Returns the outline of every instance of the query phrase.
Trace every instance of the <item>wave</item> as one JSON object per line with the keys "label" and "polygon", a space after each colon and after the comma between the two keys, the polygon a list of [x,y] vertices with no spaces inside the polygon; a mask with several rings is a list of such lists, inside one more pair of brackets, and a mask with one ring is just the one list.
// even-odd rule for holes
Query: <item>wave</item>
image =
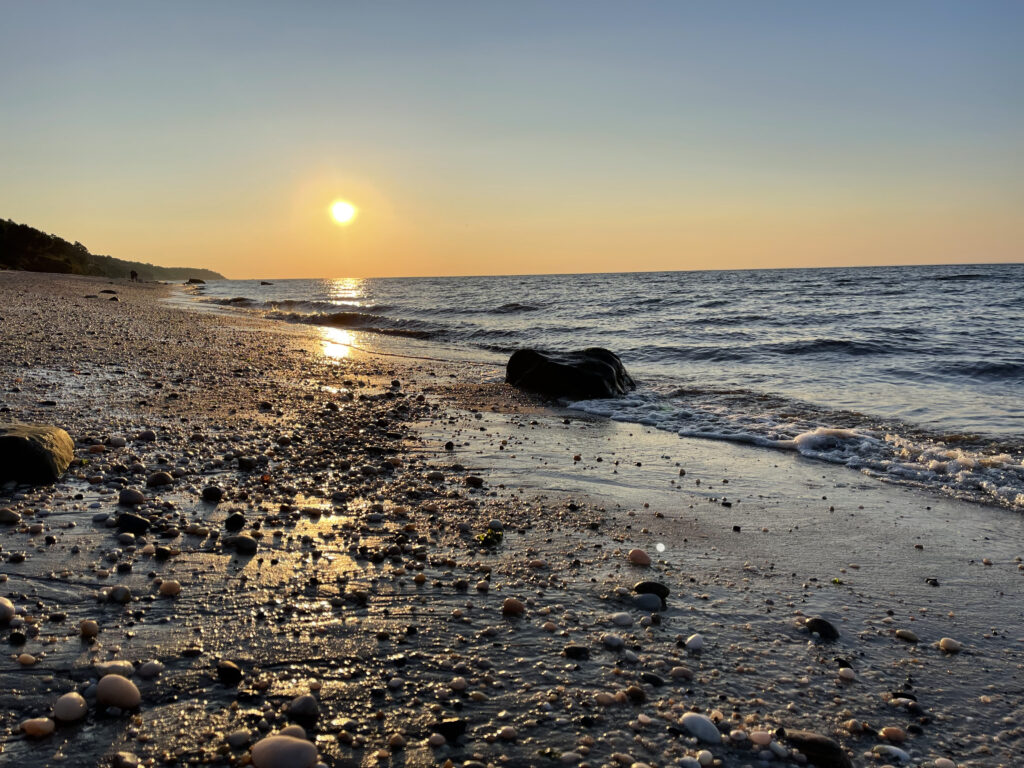
{"label": "wave", "polygon": [[748,444],[768,449],[795,452],[807,458],[842,465],[888,482],[911,486],[962,499],[1024,511],[1024,442],[996,441],[976,435],[932,433],[906,424],[887,424],[858,412],[832,411],[776,395],[745,390],[692,387],[674,388],[662,392],[638,391],[621,398],[572,402],[569,406],[591,414],[674,432],[683,437],[719,440]]}
{"label": "wave", "polygon": [[1024,362],[971,361],[973,362],[945,364],[935,372],[946,376],[954,375],[984,381],[999,381],[1024,382]]}
{"label": "wave", "polygon": [[963,273],[965,274],[943,275],[935,276],[933,279],[937,281],[964,281],[985,279],[991,276],[978,273]]}
{"label": "wave", "polygon": [[365,332],[419,339],[433,339],[442,336],[442,329],[422,321],[395,318],[371,313],[348,311],[328,313],[302,313],[274,311],[266,314],[269,318],[314,325],[322,325]]}

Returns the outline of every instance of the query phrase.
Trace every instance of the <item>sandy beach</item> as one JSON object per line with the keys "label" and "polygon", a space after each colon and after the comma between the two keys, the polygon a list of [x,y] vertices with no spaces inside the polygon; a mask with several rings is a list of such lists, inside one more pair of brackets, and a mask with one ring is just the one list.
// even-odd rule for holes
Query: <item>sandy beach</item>
{"label": "sandy beach", "polygon": [[[178,287],[81,277],[0,272],[0,421],[57,425],[75,440],[75,462],[57,485],[0,487],[0,595],[13,604],[14,617],[0,624],[0,764],[16,766],[176,765],[339,766],[627,766],[896,765],[1012,768],[1024,760],[1024,518],[1013,512],[891,486],[843,467],[747,446],[698,440],[569,412],[502,385],[500,367],[420,359],[362,333],[349,344],[324,330],[224,312],[193,311]],[[288,731],[315,748],[315,757],[267,758],[253,749],[262,739]],[[141,695],[137,706],[112,706],[98,683],[112,672],[127,678]],[[53,716],[56,700],[75,691],[84,698],[86,714],[50,725],[24,722]]]}

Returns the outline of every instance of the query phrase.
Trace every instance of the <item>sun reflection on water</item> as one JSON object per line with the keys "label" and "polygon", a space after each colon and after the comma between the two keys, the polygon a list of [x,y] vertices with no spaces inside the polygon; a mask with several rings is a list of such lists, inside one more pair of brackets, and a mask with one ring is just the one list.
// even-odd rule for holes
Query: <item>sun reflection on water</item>
{"label": "sun reflection on water", "polygon": [[348,302],[364,298],[364,280],[357,278],[338,278],[330,281],[330,296],[333,301],[344,301]]}
{"label": "sun reflection on water", "polygon": [[354,334],[350,331],[344,329],[325,327],[321,327],[322,337],[322,352],[325,357],[334,360],[341,360],[349,357],[351,353],[351,347],[355,340]]}

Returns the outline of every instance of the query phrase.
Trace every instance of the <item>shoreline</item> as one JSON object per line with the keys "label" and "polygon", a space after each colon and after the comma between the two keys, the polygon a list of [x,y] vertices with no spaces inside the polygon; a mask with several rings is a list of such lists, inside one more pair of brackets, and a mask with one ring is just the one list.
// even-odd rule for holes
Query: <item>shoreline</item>
{"label": "shoreline", "polygon": [[[249,743],[298,719],[285,713],[293,697],[315,692],[321,712],[306,729],[326,764],[463,765],[681,765],[707,748],[723,767],[761,764],[748,734],[805,728],[839,740],[858,766],[897,760],[898,755],[867,758],[876,746],[905,750],[915,765],[1010,766],[1024,741],[1020,587],[1021,519],[1011,512],[890,488],[841,468],[727,443],[711,443],[552,409],[445,363],[362,354],[310,328],[169,306],[164,288],[103,279],[2,273],[4,376],[15,380],[0,418],[59,424],[76,438],[76,457],[92,461],[54,487],[1,493],[0,505],[18,512],[24,524],[2,527],[4,595],[14,601],[27,642],[2,664],[3,751],[26,765],[99,763],[124,750],[155,762],[242,764],[246,744],[233,748],[226,735],[246,731]],[[97,660],[161,661],[162,675],[139,683],[143,702],[135,718],[106,716],[91,704],[86,721],[35,741],[16,733],[22,719],[45,716],[56,696],[73,689],[89,695]],[[122,485],[145,490],[143,511],[165,527],[147,542],[181,552],[158,562],[93,518],[115,514]],[[720,719],[727,745],[699,745],[679,724],[688,709]],[[252,558],[225,547],[224,520],[240,510],[258,547]],[[645,578],[670,587],[666,611],[639,610],[629,588]],[[841,632],[837,643],[821,642],[796,625],[806,616],[824,617]],[[445,720],[462,720],[466,735],[435,748],[426,741]],[[245,673],[237,688],[218,683],[216,661],[233,659]],[[501,520],[504,541],[493,551],[473,545],[492,519]],[[181,471],[169,489],[144,488],[153,469]],[[134,595],[127,607],[95,597],[119,583]],[[83,644],[76,628],[84,617],[101,622],[99,640]],[[648,569],[627,565],[626,551],[643,547],[655,561]],[[965,652],[949,656],[932,645],[945,635],[964,642]],[[180,581],[180,597],[159,598],[155,578]],[[524,602],[523,617],[504,618],[500,607],[508,596]],[[213,506],[199,496],[210,483],[226,496]],[[918,706],[892,706],[900,690],[918,697]],[[883,727],[900,728],[905,741],[874,736]],[[921,642],[909,645],[892,634],[913,628]],[[696,632],[705,639],[699,654],[682,641]],[[840,657],[855,670],[852,683],[839,677]],[[133,440],[145,428],[158,432],[155,444]],[[787,745],[770,762],[794,765]],[[255,459],[258,471],[240,470],[238,458]],[[38,659],[24,668],[15,658],[24,651]]]}

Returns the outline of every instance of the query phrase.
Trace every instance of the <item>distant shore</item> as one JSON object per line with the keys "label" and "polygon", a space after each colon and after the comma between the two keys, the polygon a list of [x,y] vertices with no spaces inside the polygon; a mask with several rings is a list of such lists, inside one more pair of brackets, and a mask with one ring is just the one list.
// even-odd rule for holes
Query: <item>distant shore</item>
{"label": "distant shore", "polygon": [[[385,355],[369,333],[347,347],[315,327],[185,309],[166,301],[172,287],[103,279],[0,271],[0,370],[5,387],[0,420],[61,425],[76,442],[76,464],[56,486],[0,488],[0,506],[18,520],[0,527],[1,591],[17,612],[0,633],[11,645],[0,665],[0,758],[22,766],[131,764],[126,752],[152,764],[243,764],[255,741],[298,724],[326,765],[591,766],[794,765],[801,728],[834,740],[841,752],[814,760],[818,766],[879,764],[1013,766],[1024,747],[1022,566],[1024,518],[1011,512],[891,487],[842,468],[735,444],[695,440],[553,408],[500,384],[501,369]],[[127,661],[142,704],[131,712],[111,712],[96,700],[96,682],[110,661]],[[22,735],[23,721],[49,716],[56,698],[73,690],[85,696],[89,714],[38,739]],[[837,629],[838,639],[809,634],[808,617]],[[146,524],[133,534],[117,521],[129,512]],[[142,493],[141,505],[118,504],[126,488]],[[81,621],[97,621],[96,639],[82,639]],[[944,636],[964,646],[958,654],[939,649]],[[650,566],[630,564],[634,548],[650,556]],[[711,718],[716,738],[687,712]],[[162,582],[179,583],[177,596],[161,596]]]}

